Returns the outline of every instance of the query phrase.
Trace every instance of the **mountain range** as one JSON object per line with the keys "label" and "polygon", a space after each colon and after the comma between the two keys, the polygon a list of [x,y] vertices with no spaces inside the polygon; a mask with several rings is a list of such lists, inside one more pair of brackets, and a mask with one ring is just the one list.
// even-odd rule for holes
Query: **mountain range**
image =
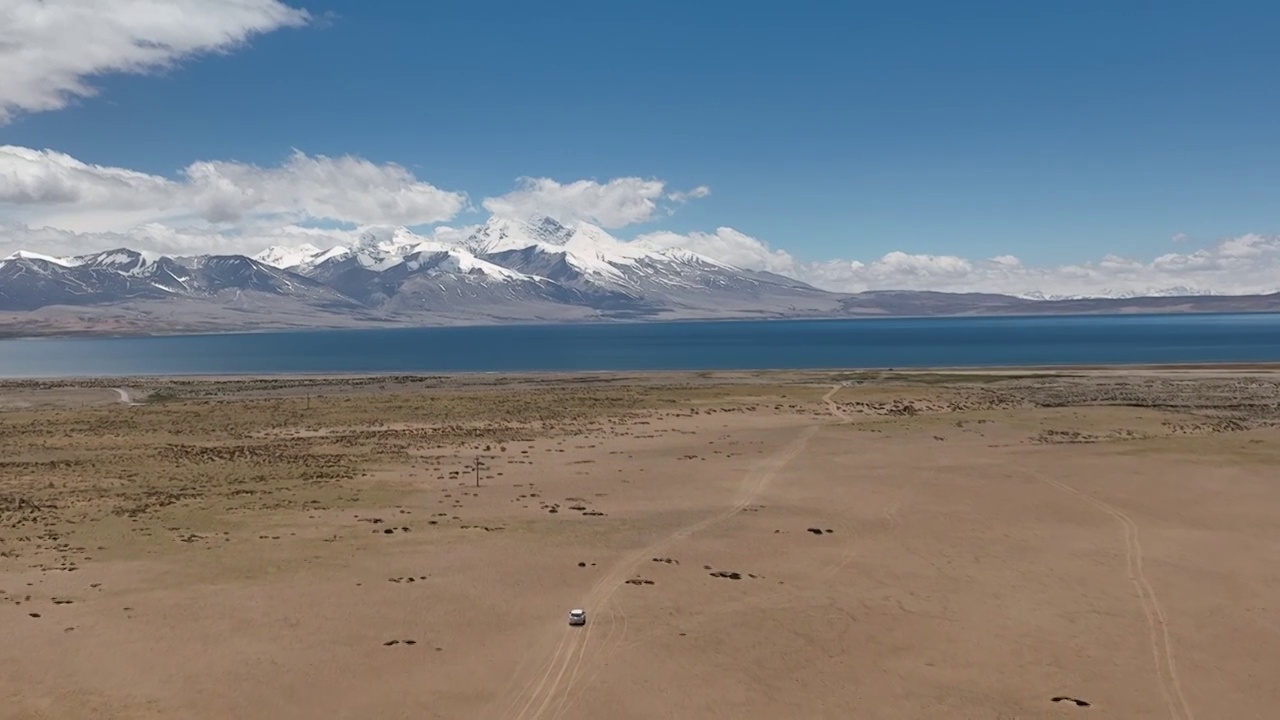
{"label": "mountain range", "polygon": [[1037,300],[997,294],[963,294],[913,291],[829,292],[781,275],[736,267],[687,250],[655,248],[616,239],[600,228],[583,222],[568,226],[546,217],[527,221],[493,218],[464,240],[450,244],[425,238],[403,228],[366,229],[350,247],[271,247],[251,257],[240,255],[168,256],[122,248],[74,257],[55,257],[23,250],[0,260],[0,334],[227,332],[266,329],[631,320],[1110,313],[1280,311],[1280,294],[1260,296],[1179,296]]}

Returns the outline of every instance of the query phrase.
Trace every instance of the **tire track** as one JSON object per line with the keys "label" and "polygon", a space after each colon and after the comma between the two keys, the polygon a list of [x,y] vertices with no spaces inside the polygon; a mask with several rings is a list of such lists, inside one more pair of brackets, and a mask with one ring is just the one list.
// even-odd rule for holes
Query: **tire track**
{"label": "tire track", "polygon": [[[780,451],[760,464],[749,473],[740,486],[736,500],[732,506],[717,514],[679,529],[654,543],[630,552],[613,565],[587,595],[581,607],[604,607],[638,564],[659,553],[668,546],[738,514],[749,505],[766,489],[777,473],[801,452],[821,426],[815,425],[809,427]],[[565,697],[578,687],[575,683],[577,670],[589,648],[592,623],[588,622],[585,632],[570,632],[565,634],[536,675],[507,706],[509,711],[501,717],[516,720],[536,720],[544,717],[553,706],[560,713],[567,707]],[[606,646],[598,648],[597,652],[613,651],[622,637],[607,638]]]}
{"label": "tire track", "polygon": [[[635,641],[629,644],[625,643],[627,638],[628,622],[626,615],[616,597],[608,603],[611,627],[605,642],[609,650],[594,663],[594,669],[581,685],[575,685],[584,653],[580,653],[568,683],[568,689],[561,699],[551,720],[558,720],[571,708],[584,691],[602,671],[604,662],[614,655],[618,650],[637,645],[644,641]],[[613,637],[614,626],[621,627],[616,640]]]}
{"label": "tire track", "polygon": [[1156,593],[1145,573],[1143,565],[1143,552],[1136,523],[1127,515],[1115,507],[1063,483],[1029,471],[1037,479],[1068,494],[1084,500],[1120,523],[1124,533],[1128,577],[1135,589],[1147,622],[1154,664],[1162,695],[1172,720],[1194,720],[1194,715],[1186,699],[1180,677],[1177,670],[1167,617],[1159,603]]}
{"label": "tire track", "polygon": [[841,389],[848,386],[844,383],[833,386],[823,397],[822,400],[827,406],[832,415],[839,419],[846,420],[850,419],[849,415],[834,401],[834,395]]}
{"label": "tire track", "polygon": [[615,653],[625,643],[627,632],[627,622],[625,614],[621,609],[621,605],[616,598],[610,598],[605,604],[609,626],[596,662],[593,663],[595,669],[581,685],[576,684],[590,640],[589,634],[584,638],[578,653],[572,661],[572,670],[565,685],[566,690],[562,695],[555,711],[551,716],[553,720],[560,717],[570,708],[582,691],[601,672],[601,664]]}

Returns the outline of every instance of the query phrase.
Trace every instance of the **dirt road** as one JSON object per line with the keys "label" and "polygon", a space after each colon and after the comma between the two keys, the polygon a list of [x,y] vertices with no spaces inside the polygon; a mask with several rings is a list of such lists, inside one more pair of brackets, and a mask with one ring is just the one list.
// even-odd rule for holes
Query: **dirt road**
{"label": "dirt road", "polygon": [[[778,473],[803,450],[822,425],[813,425],[806,428],[793,440],[776,453],[760,462],[743,480],[734,503],[723,512],[684,527],[653,543],[633,551],[616,562],[591,590],[581,604],[594,617],[581,632],[567,628],[559,642],[548,654],[547,658],[524,677],[518,677],[512,684],[518,691],[499,702],[492,717],[516,720],[556,719],[560,718],[587,683],[580,677],[585,658],[606,656],[619,646],[625,636],[625,617],[612,601],[615,592],[644,560],[663,553],[671,545],[713,525],[732,518],[754,502],[769,486]],[[835,385],[822,399],[836,419],[848,419],[833,397],[844,385]]]}

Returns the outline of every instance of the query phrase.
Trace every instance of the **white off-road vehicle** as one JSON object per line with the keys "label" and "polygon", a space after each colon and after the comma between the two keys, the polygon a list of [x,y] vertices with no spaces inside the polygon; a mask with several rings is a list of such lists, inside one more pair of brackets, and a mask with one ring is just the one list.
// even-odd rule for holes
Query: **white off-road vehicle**
{"label": "white off-road vehicle", "polygon": [[569,613],[569,625],[574,626],[586,625],[586,614],[584,609],[572,609]]}

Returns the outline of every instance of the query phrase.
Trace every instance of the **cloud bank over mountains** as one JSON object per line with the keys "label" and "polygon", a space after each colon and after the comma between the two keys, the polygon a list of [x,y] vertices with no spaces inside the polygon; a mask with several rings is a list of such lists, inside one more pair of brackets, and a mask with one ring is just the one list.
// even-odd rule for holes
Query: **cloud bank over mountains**
{"label": "cloud bank over mountains", "polygon": [[437,223],[454,217],[467,205],[465,194],[442,190],[419,180],[403,167],[391,164],[379,165],[356,157],[311,157],[296,151],[279,167],[263,168],[236,162],[203,161],[190,164],[174,180],[121,168],[90,165],[59,152],[0,145],[0,206],[18,219],[35,226],[51,226],[81,232],[125,231],[140,223],[201,221],[217,225],[270,220],[282,224],[307,220],[367,224],[382,223],[410,225]]}
{"label": "cloud bank over mountains", "polygon": [[1028,297],[1122,297],[1221,294],[1265,294],[1280,291],[1280,237],[1252,234],[1221,240],[1206,248],[1164,254],[1149,261],[1112,255],[1084,263],[1041,267],[1025,265],[1013,255],[976,259],[895,251],[869,261],[838,259],[804,263],[784,250],[725,226],[712,233],[698,232],[687,234],[663,232],[640,236],[639,240],[654,247],[683,247],[741,267],[771,271],[797,278],[824,289],[846,292],[874,290],[930,290],[948,292],[992,292]]}
{"label": "cloud bank over mountains", "polygon": [[[295,150],[277,165],[265,167],[224,160],[199,160],[166,176],[91,164],[55,150],[0,145],[0,257],[21,248],[53,255],[73,255],[122,246],[171,254],[255,253],[270,245],[343,245],[369,226],[407,226],[442,243],[458,243],[488,216],[506,218],[550,217],[564,223],[586,220],[650,249],[682,247],[746,269],[773,271],[834,291],[896,289],[1002,293],[1044,297],[1267,293],[1280,290],[1280,237],[1245,235],[1194,250],[1183,236],[1175,239],[1176,251],[1148,260],[1110,256],[1083,263],[1051,267],[1028,266],[1012,255],[989,258],[918,254],[906,248],[876,258],[815,260],[797,258],[785,249],[800,237],[762,239],[728,226],[683,234],[651,228],[681,207],[712,195],[709,186],[679,188],[654,177],[560,180],[544,177],[518,178],[508,193],[475,201],[464,190],[440,188],[402,166],[352,156],[328,157]],[[307,12],[276,0],[96,0],[16,0],[0,4],[0,68],[0,127],[20,115],[55,111],[96,94],[95,80],[109,73],[142,74],[166,71],[199,56],[234,51],[257,36],[315,22]],[[860,238],[849,237],[852,256]]]}
{"label": "cloud bank over mountains", "polygon": [[[683,204],[710,196],[710,188],[674,189],[660,179],[632,177],[562,183],[549,178],[520,178],[508,194],[483,198],[476,208],[465,192],[439,188],[401,166],[350,156],[333,158],[294,151],[278,166],[264,167],[225,161],[198,161],[167,178],[123,168],[92,165],[57,151],[0,145],[0,256],[23,248],[51,255],[74,255],[120,246],[172,254],[232,253],[253,254],[270,245],[345,245],[369,226],[409,226],[442,243],[460,243],[488,216],[524,219],[546,215],[566,224],[581,220],[614,230],[661,221]],[[699,232],[647,231],[632,235],[631,242],[650,249],[684,248],[742,268],[780,273],[829,290],[850,292],[893,289],[1007,293],[1027,297],[1123,297],[1140,295],[1269,293],[1280,290],[1280,237],[1249,235],[1227,239],[1205,248],[1169,253],[1147,261],[1111,256],[1085,263],[1048,267],[1027,266],[1013,256],[974,258],[895,251],[874,259],[802,260],[764,240],[727,226]]]}

